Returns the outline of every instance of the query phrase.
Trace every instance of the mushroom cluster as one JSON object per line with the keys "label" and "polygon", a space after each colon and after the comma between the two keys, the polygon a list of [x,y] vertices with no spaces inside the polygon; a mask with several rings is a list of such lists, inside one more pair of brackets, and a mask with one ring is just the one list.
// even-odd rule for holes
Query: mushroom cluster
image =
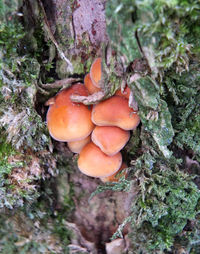
{"label": "mushroom cluster", "polygon": [[51,137],[58,141],[67,142],[70,150],[74,153],[78,153],[78,167],[80,171],[88,176],[100,178],[103,182],[112,181],[119,181],[118,173],[128,166],[122,162],[122,156],[120,151],[126,144],[130,137],[130,130],[134,129],[138,126],[140,119],[136,111],[129,107],[128,102],[130,91],[129,87],[127,85],[123,93],[120,89],[110,98],[89,107],[81,103],[74,102],[70,99],[71,95],[87,96],[97,92],[101,91],[100,83],[102,74],[101,65],[101,58],[97,58],[92,65],[89,73],[84,77],[84,84],[77,83],[68,88],[61,90],[55,97],[50,99],[47,104],[49,105],[47,116],[47,124]]}

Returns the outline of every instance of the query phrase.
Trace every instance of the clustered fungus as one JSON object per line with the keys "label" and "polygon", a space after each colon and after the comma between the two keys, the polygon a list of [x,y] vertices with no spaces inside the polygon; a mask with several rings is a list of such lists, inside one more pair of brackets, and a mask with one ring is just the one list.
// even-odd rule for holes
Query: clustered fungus
{"label": "clustered fungus", "polygon": [[97,92],[101,91],[100,83],[102,74],[101,63],[101,58],[97,58],[92,65],[89,73],[84,77],[84,84],[77,83],[68,88],[62,90],[54,97],[48,100],[46,104],[50,106],[47,113],[47,125],[50,135],[57,141],[67,142],[70,150],[74,153],[78,153],[78,167],[80,171],[88,176],[100,178],[103,182],[117,182],[122,174],[126,178],[126,173],[122,170],[128,166],[124,163],[123,163],[120,151],[126,144],[130,137],[130,130],[134,130],[138,126],[140,119],[136,111],[129,107],[128,101],[130,93],[130,89],[127,85],[123,92],[119,89],[113,96],[90,107],[78,102],[73,102],[70,97],[72,95],[87,96]]}

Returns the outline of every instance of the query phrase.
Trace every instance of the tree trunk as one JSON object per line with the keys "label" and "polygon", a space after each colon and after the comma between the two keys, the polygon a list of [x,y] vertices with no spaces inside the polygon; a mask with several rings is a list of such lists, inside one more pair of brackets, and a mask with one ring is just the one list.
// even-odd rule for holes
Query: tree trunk
{"label": "tree trunk", "polygon": [[[0,142],[0,225],[0,253],[88,253],[92,254],[149,253],[199,253],[200,230],[199,217],[200,158],[199,93],[199,37],[200,5],[198,1],[193,2],[180,0],[164,2],[160,1],[104,0],[15,0],[9,1],[0,0],[0,129],[1,133]],[[90,70],[92,63],[98,57],[102,58],[102,70],[101,91],[89,96],[72,96],[71,100],[88,105],[93,105],[114,95],[117,89],[130,88],[129,107],[138,112],[141,122],[137,129],[133,130],[129,141],[122,152],[124,162],[128,165],[124,175],[118,182],[104,183],[99,179],[86,176],[79,171],[77,165],[78,155],[71,152],[66,143],[57,141],[50,137],[46,124],[46,114],[57,92],[77,82],[84,82],[84,77]]]}

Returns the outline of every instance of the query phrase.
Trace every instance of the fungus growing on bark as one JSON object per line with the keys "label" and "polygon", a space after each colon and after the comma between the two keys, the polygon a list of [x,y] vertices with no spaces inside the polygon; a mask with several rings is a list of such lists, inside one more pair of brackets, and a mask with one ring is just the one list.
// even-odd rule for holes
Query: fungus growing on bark
{"label": "fungus growing on bark", "polygon": [[80,103],[75,103],[71,101],[70,96],[74,94],[86,96],[88,95],[88,91],[83,84],[78,83],[69,88],[65,89],[60,92],[55,96],[54,103],[50,105],[47,115],[47,125],[51,136],[56,140],[65,142],[69,142],[81,140],[89,136],[93,129],[94,125],[91,120],[91,110],[86,106]]}
{"label": "fungus growing on bark", "polygon": [[119,152],[125,145],[128,141],[130,137],[130,132],[128,131],[126,131],[118,127],[112,126],[96,126],[93,131],[91,137],[92,140],[94,144],[98,146],[104,153],[110,156],[112,156]]}
{"label": "fungus growing on bark", "polygon": [[115,173],[121,167],[122,161],[122,156],[120,152],[119,152],[113,156],[109,156],[102,152],[101,149],[91,142],[85,146],[81,151],[79,155],[78,162],[78,167],[81,172],[89,176],[94,177],[106,177],[111,175]]}
{"label": "fungus growing on bark", "polygon": [[95,86],[92,81],[90,77],[90,76],[89,72],[85,77],[84,80],[84,84],[88,90],[90,94],[91,94],[101,91],[101,89]]}
{"label": "fungus growing on bark", "polygon": [[90,72],[90,76],[93,83],[96,87],[100,88],[100,83],[102,74],[101,65],[101,58],[96,58],[98,59],[95,59],[91,67]]}
{"label": "fungus growing on bark", "polygon": [[[89,107],[79,102],[72,101],[74,95],[78,97],[89,97],[89,94],[100,93],[101,89],[94,85],[100,85],[101,77],[101,58],[97,58],[92,65],[90,73],[85,76],[84,83],[85,85],[78,83],[61,91],[54,97],[48,100],[46,104],[49,108],[47,114],[47,125],[51,136],[58,141],[67,142],[70,150],[75,153],[79,153],[78,162],[78,167],[81,172],[89,176],[101,178],[103,182],[110,181],[118,181],[119,178],[117,174],[126,167],[125,163],[121,168],[122,162],[122,156],[119,151],[123,148],[128,141],[130,136],[129,130],[135,129],[139,123],[140,119],[136,111],[129,107],[128,100],[130,93],[130,89],[127,85],[124,91],[118,90],[114,96],[95,105],[93,105],[92,112]],[[90,137],[91,132],[92,132],[92,136]]]}
{"label": "fungus growing on bark", "polygon": [[136,112],[131,108],[130,108],[128,104],[128,100],[126,98],[119,96],[114,96],[93,106],[92,113],[92,119],[93,123],[99,126],[116,126],[121,128],[125,130],[130,130],[135,129],[138,125],[140,121],[140,119]]}

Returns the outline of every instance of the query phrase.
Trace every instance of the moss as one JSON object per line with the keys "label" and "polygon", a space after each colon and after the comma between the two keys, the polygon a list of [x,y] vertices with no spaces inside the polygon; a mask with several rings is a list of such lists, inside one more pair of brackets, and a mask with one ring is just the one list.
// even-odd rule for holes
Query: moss
{"label": "moss", "polygon": [[0,154],[0,174],[1,178],[0,185],[1,196],[0,203],[0,208],[6,207],[11,209],[14,207],[23,206],[25,199],[30,201],[36,199],[38,196],[37,190],[36,192],[34,188],[33,180],[36,180],[36,176],[33,172],[27,173],[27,164],[31,165],[32,161],[28,157],[24,158],[23,154],[16,150],[9,144],[6,143],[5,138],[1,137]]}
{"label": "moss", "polygon": [[18,154],[16,150],[9,144],[8,145],[5,141],[5,137],[1,137],[0,152],[0,159],[1,179],[5,177],[5,175],[9,174],[14,166],[8,163],[8,160],[9,156],[13,156],[17,154]]}
{"label": "moss", "polygon": [[[200,196],[198,188],[194,183],[192,177],[183,173],[180,169],[188,170],[181,159],[187,154],[191,154],[196,164],[199,159],[199,97],[198,93],[199,81],[199,37],[197,21],[199,20],[199,12],[200,6],[198,1],[169,1],[165,2],[160,0],[144,1],[136,1],[128,0],[122,3],[118,1],[109,1],[106,12],[108,23],[108,32],[113,46],[117,49],[120,56],[125,59],[126,68],[137,55],[135,32],[137,31],[141,45],[139,49],[148,62],[151,71],[145,71],[149,75],[143,73],[140,79],[135,82],[129,83],[139,107],[139,114],[141,118],[142,126],[139,138],[141,142],[140,152],[129,157],[133,157],[129,183],[123,180],[113,186],[107,185],[100,188],[97,192],[106,189],[129,191],[133,189],[139,193],[132,204],[132,212],[126,220],[132,223],[131,237],[133,245],[133,253],[165,253],[176,245],[178,239],[181,235],[189,220],[197,223],[199,209],[198,204]],[[114,236],[119,237],[124,224],[123,223]],[[188,236],[187,241],[188,247],[191,243]],[[182,152],[177,152],[177,147],[181,148]],[[134,75],[134,68],[129,75]],[[195,232],[196,226],[190,230]],[[132,152],[129,146],[127,151]]]}
{"label": "moss", "polygon": [[183,149],[191,149],[194,153],[194,158],[199,159],[199,153],[200,149],[199,136],[200,130],[199,119],[200,115],[199,112],[200,108],[198,103],[200,98],[197,90],[200,83],[198,69],[199,63],[193,63],[190,67],[190,71],[184,73],[180,76],[171,72],[169,74],[172,78],[167,77],[164,80],[166,87],[169,90],[168,95],[165,97],[172,100],[170,110],[172,115],[172,119],[174,127],[177,131],[177,135],[175,137],[176,145]]}
{"label": "moss", "polygon": [[[126,68],[140,53],[134,33],[138,32],[144,54],[151,70],[143,73],[140,79],[129,84],[134,93],[138,105],[142,124],[140,130],[134,132],[125,153],[131,163],[128,180],[123,178],[116,184],[101,185],[94,194],[108,189],[128,192],[132,201],[128,216],[116,232],[115,237],[121,237],[123,228],[127,222],[132,226],[130,237],[134,253],[163,253],[173,248],[176,242],[180,243],[185,242],[185,246],[193,253],[198,252],[199,234],[198,216],[200,193],[191,176],[182,172],[181,169],[188,170],[183,163],[186,154],[192,153],[192,160],[199,160],[199,130],[199,97],[198,93],[199,81],[199,6],[198,1],[164,1],[160,0],[144,1],[125,0],[127,1],[109,1],[106,6],[108,30],[115,52],[124,62],[124,66],[118,65],[120,72],[116,73],[116,58],[112,58],[109,66],[103,65],[106,92],[111,96],[120,85]],[[6,5],[0,0],[0,19],[4,21],[0,23],[0,89],[0,122],[2,135],[0,149],[0,171],[1,179],[0,190],[2,194],[1,207],[11,208],[23,205],[26,212],[19,215],[28,224],[23,226],[32,230],[34,239],[24,238],[24,232],[17,231],[20,221],[16,227],[12,225],[14,218],[4,221],[5,217],[1,216],[1,253],[32,253],[45,252],[68,253],[67,245],[70,241],[70,234],[64,221],[74,208],[72,198],[74,194],[74,187],[69,181],[68,174],[63,172],[55,181],[51,179],[42,184],[40,193],[33,188],[39,187],[41,176],[46,177],[45,169],[54,174],[56,166],[54,157],[49,152],[51,141],[44,122],[35,109],[35,100],[46,100],[38,91],[39,82],[44,83],[69,76],[66,63],[56,59],[56,48],[46,37],[43,19],[37,8],[33,15],[36,19],[29,36],[25,31],[30,25],[24,16],[24,28],[16,15],[20,2],[16,1],[5,1]],[[86,36],[78,47],[80,55],[69,54],[74,50],[73,30],[70,26],[72,12],[72,5],[58,22],[55,37],[66,56],[70,55],[75,74],[81,76],[89,71],[95,52],[91,50]],[[57,156],[57,170],[62,171],[69,163],[63,154],[63,158]],[[55,210],[55,185],[58,189],[60,210]],[[50,236],[52,245],[47,245],[46,241]],[[193,223],[193,227],[187,231],[188,223]],[[40,194],[40,198],[35,204],[33,202]],[[128,79],[134,73],[127,73]],[[34,228],[38,221],[41,226]],[[35,168],[30,175],[26,173]],[[184,151],[179,156],[180,148]],[[40,171],[37,176],[36,169]],[[49,182],[53,186],[47,186]]]}
{"label": "moss", "polygon": [[[41,210],[39,215],[39,207],[38,210],[38,217],[35,218],[31,218],[26,214],[22,212],[18,212],[18,214],[9,219],[5,216],[0,215],[0,222],[1,228],[0,233],[1,239],[0,241],[1,245],[0,249],[2,253],[21,253],[19,254],[26,253],[63,253],[68,254],[69,252],[67,245],[69,244],[69,239],[70,233],[64,225],[64,223],[57,218],[53,220],[48,218],[48,223],[46,223],[45,216],[47,214],[45,210]],[[43,219],[41,216],[43,213]]]}
{"label": "moss", "polygon": [[[178,169],[177,164],[181,162],[173,159],[172,159],[167,162],[162,156],[152,156],[151,153],[146,153],[134,160],[134,167],[130,167],[130,172],[133,178],[129,180],[121,179],[120,182],[113,185],[109,184],[99,187],[92,196],[108,189],[115,191],[125,191],[130,193],[131,189],[138,194],[133,200],[130,212],[130,216],[126,218],[124,222],[119,227],[113,238],[121,237],[123,228],[128,222],[132,224],[132,230],[130,234],[133,246],[132,245],[133,250],[137,248],[137,253],[145,252],[143,253],[155,253],[156,250],[161,251],[170,250],[178,234],[180,234],[187,224],[188,220],[195,220],[198,213],[198,203],[200,199],[200,192],[197,187],[192,181],[192,177],[183,173]],[[137,184],[139,181],[139,187]]]}
{"label": "moss", "polygon": [[140,57],[140,53],[137,46],[137,42],[134,36],[134,29],[132,21],[132,18],[137,18],[135,17],[136,13],[136,8],[133,0],[126,0],[121,3],[121,1],[115,0],[112,1],[109,1],[106,6],[107,28],[108,33],[111,39],[111,42],[113,46],[120,55],[124,55],[125,56],[124,60],[127,66],[129,62],[130,62],[134,60],[135,58]]}
{"label": "moss", "polygon": [[1,16],[3,22],[0,22],[0,67],[0,126],[2,138],[2,144],[0,148],[0,152],[3,156],[1,162],[1,190],[2,194],[1,199],[1,208],[6,207],[11,208],[19,206],[23,206],[25,201],[31,202],[40,196],[37,190],[37,185],[43,173],[44,168],[40,160],[42,157],[43,161],[50,160],[50,154],[48,150],[50,143],[50,139],[45,124],[35,110],[36,84],[40,77],[40,72],[43,67],[39,62],[41,56],[42,48],[37,48],[39,44],[41,47],[40,41],[44,42],[44,36],[41,31],[34,34],[38,34],[37,41],[39,43],[35,45],[33,52],[32,41],[29,45],[30,36],[28,36],[17,15],[19,2],[11,1],[9,4],[6,0],[3,5],[3,16]]}
{"label": "moss", "polygon": [[[26,34],[17,17],[13,17],[13,18],[1,24],[0,43],[1,52],[3,52],[0,58],[0,63],[2,67],[0,71],[1,73],[0,81],[1,91],[1,98],[0,102],[1,108],[0,124],[4,133],[8,132],[8,142],[11,142],[17,149],[23,146],[26,150],[29,146],[34,150],[43,150],[44,146],[48,146],[50,140],[46,130],[46,127],[37,113],[34,108],[35,97],[36,95],[36,88],[35,84],[39,78],[39,74],[42,67],[38,62],[38,57],[41,57],[41,52],[42,48],[38,47],[34,50],[36,51],[32,54],[27,48],[24,53],[24,41]],[[34,34],[39,34],[37,38],[37,42],[44,41],[44,36],[43,36],[37,32]],[[48,69],[49,72],[51,66]]]}

